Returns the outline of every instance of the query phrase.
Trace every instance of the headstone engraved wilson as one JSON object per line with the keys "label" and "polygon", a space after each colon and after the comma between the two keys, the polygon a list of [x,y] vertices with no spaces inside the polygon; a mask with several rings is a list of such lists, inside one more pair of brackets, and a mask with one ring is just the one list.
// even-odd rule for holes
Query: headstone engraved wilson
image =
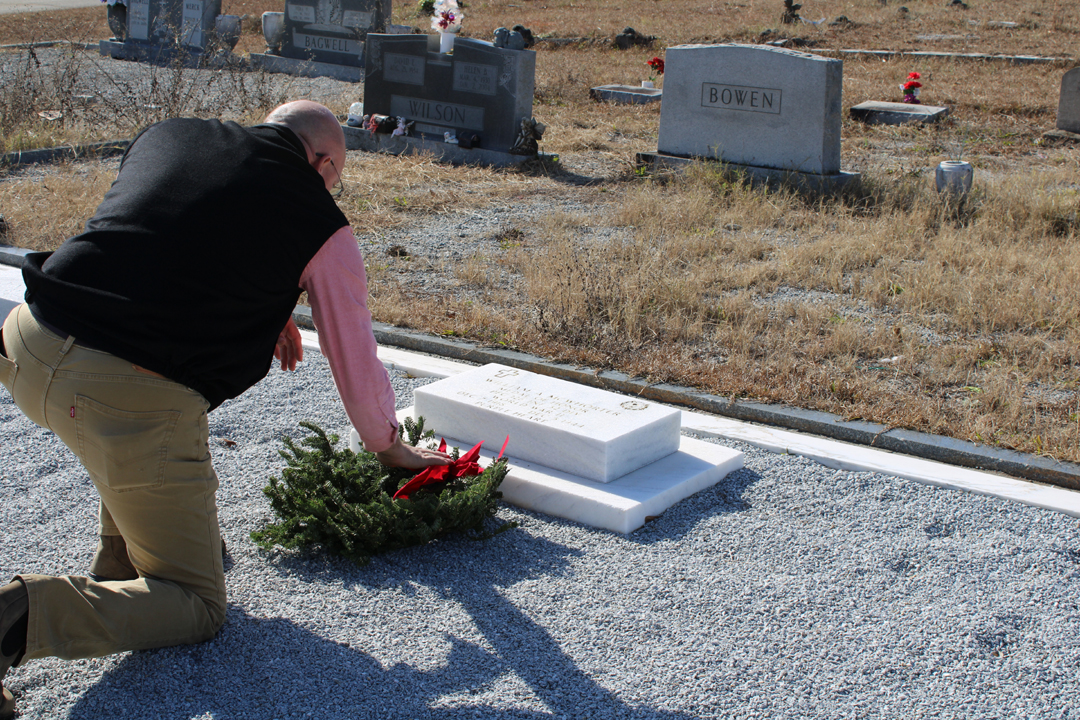
{"label": "headstone engraved wilson", "polygon": [[363,66],[364,39],[369,32],[383,32],[390,17],[390,0],[286,0],[284,21],[285,33],[280,53],[283,57],[350,66]]}
{"label": "headstone engraved wilson", "polygon": [[510,435],[507,455],[602,483],[611,482],[677,451],[680,445],[681,412],[672,408],[496,364],[490,364],[414,391],[414,414],[424,417],[427,426],[452,438],[484,438],[486,447],[498,450],[505,436]]}
{"label": "headstone engraved wilson", "polygon": [[1067,71],[1062,79],[1056,125],[1057,129],[1080,134],[1080,66]]}
{"label": "headstone engraved wilson", "polygon": [[683,157],[712,158],[735,164],[820,175],[834,175],[840,172],[842,61],[768,46],[726,44],[677,46],[666,50],[665,77],[658,144],[658,152]]}
{"label": "headstone engraved wilson", "polygon": [[364,112],[405,118],[415,123],[412,133],[441,141],[446,133],[457,135],[467,131],[480,135],[479,147],[506,152],[513,146],[523,118],[531,117],[535,77],[535,51],[497,48],[488,42],[466,38],[456,38],[452,54],[438,53],[438,36],[370,34],[367,41],[364,94]]}

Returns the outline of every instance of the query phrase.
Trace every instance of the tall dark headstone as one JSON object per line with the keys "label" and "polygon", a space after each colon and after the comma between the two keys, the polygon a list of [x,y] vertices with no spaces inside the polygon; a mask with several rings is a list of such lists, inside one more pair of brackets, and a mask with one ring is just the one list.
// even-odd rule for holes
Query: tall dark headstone
{"label": "tall dark headstone", "polygon": [[521,129],[521,120],[531,117],[535,80],[535,51],[497,48],[488,42],[456,37],[452,54],[439,53],[439,35],[372,35],[368,36],[364,91],[364,109],[366,113],[403,117],[415,123],[413,133],[441,141],[447,132],[459,136],[477,134],[480,148],[505,152],[511,149]]}
{"label": "tall dark headstone", "polygon": [[285,33],[281,51],[283,57],[357,67],[363,66],[364,42],[368,33],[383,32],[390,19],[390,0],[285,0]]}

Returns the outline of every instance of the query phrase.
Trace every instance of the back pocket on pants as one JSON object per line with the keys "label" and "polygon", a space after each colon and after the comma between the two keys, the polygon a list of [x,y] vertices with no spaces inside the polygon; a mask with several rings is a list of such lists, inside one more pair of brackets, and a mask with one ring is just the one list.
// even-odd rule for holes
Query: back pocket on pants
{"label": "back pocket on pants", "polygon": [[80,460],[95,479],[115,491],[123,491],[160,486],[164,481],[169,444],[182,412],[176,411],[133,412],[115,409],[84,396],[76,395],[75,424]]}
{"label": "back pocket on pants", "polygon": [[6,388],[8,392],[13,394],[14,383],[18,368],[15,362],[0,354],[0,384]]}

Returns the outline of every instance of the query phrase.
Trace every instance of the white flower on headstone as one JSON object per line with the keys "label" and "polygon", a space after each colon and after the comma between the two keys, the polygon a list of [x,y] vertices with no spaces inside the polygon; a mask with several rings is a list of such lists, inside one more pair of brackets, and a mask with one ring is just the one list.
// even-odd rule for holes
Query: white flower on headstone
{"label": "white flower on headstone", "polygon": [[441,33],[456,33],[460,28],[463,15],[455,0],[438,0],[435,4],[432,19],[432,28]]}

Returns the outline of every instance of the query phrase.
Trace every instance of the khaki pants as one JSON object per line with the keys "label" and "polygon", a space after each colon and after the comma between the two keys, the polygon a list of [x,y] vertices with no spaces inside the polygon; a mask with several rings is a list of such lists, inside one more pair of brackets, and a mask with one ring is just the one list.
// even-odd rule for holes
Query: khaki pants
{"label": "khaki pants", "polygon": [[79,346],[73,337],[61,338],[38,324],[25,304],[14,309],[4,323],[2,336],[8,357],[0,357],[0,380],[29,419],[55,432],[83,463],[101,498],[101,534],[122,534],[140,579],[99,583],[84,577],[23,575],[30,603],[26,658],[54,656],[67,659],[107,655],[117,652],[199,642],[212,638],[225,620],[226,599],[215,493],[218,486],[208,447],[207,401],[198,393],[175,382],[152,375],[115,356]]}

